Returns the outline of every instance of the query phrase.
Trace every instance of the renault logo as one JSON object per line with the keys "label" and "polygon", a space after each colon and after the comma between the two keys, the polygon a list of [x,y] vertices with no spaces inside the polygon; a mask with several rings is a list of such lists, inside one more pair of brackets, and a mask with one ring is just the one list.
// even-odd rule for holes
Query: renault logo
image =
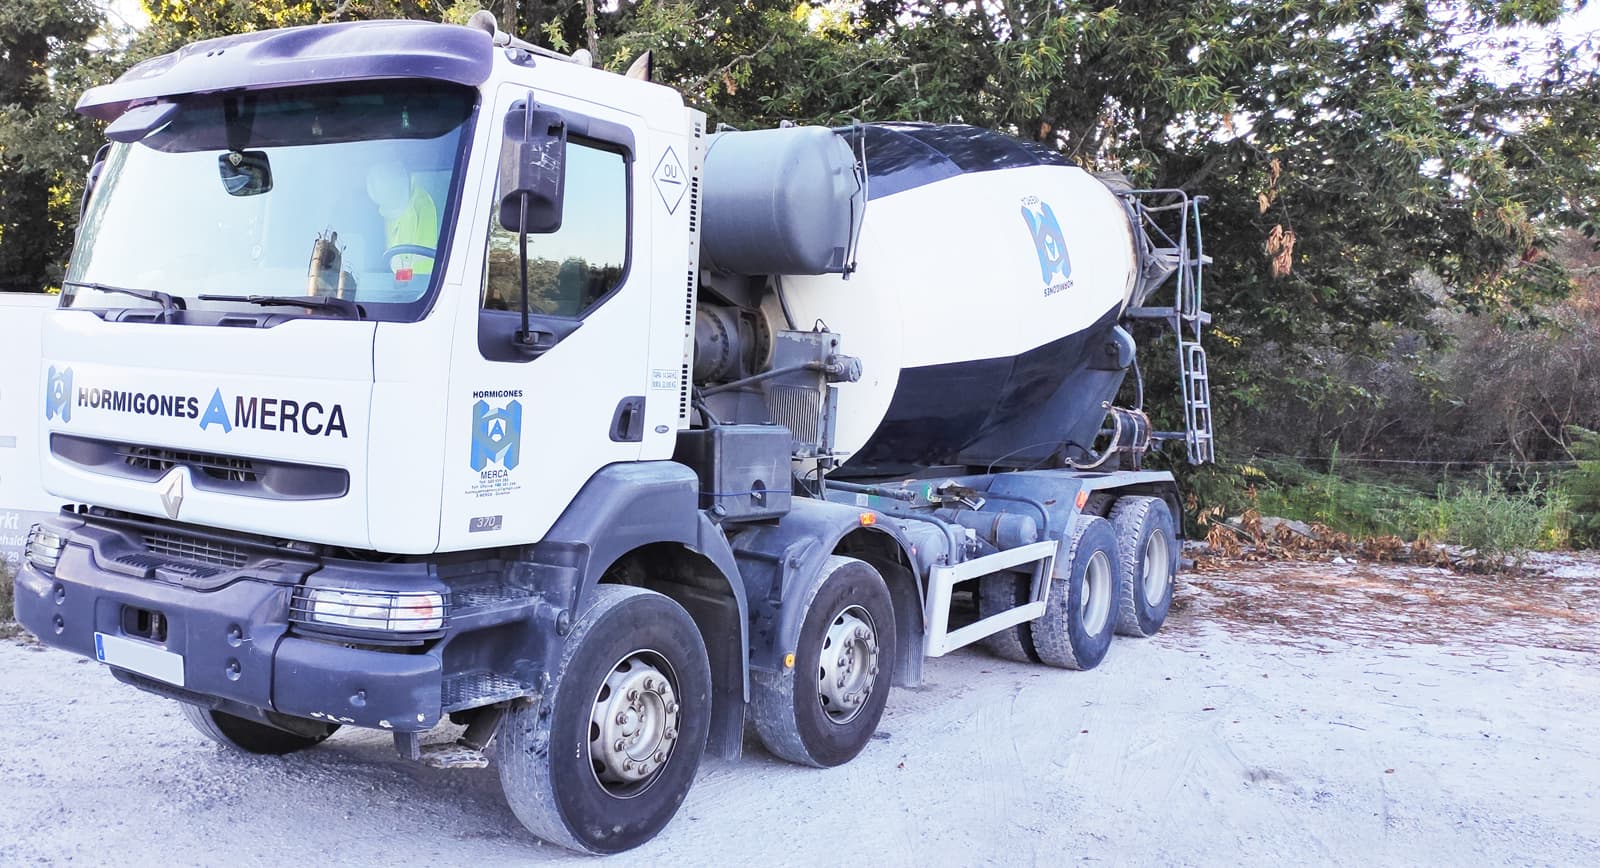
{"label": "renault logo", "polygon": [[184,496],[182,473],[173,475],[171,480],[161,495],[161,501],[168,517],[177,520]]}

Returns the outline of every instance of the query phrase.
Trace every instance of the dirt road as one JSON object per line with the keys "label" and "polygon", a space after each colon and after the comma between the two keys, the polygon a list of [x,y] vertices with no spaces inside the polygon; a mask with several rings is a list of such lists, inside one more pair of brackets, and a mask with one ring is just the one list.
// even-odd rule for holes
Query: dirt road
{"label": "dirt road", "polygon": [[[1100,669],[1080,674],[1008,663],[971,650],[929,664],[923,689],[894,692],[878,740],[846,767],[820,772],[774,761],[752,741],[742,762],[708,761],[682,812],[656,841],[617,860],[623,864],[904,865],[1113,863],[1120,864],[1600,864],[1600,561],[1557,558],[1542,563],[1552,575],[1520,579],[1461,577],[1430,569],[1349,565],[1228,565],[1188,576],[1175,617],[1154,641],[1119,640]],[[495,770],[438,772],[401,762],[382,733],[342,732],[319,749],[282,759],[226,754],[186,726],[171,703],[118,685],[101,667],[60,653],[3,642],[0,659],[0,864],[78,862],[209,864],[535,863],[575,859],[524,834],[501,800]]]}

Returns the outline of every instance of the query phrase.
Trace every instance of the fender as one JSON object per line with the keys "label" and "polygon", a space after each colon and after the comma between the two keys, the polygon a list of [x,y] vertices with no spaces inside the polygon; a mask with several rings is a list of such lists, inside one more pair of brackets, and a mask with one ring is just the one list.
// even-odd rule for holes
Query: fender
{"label": "fender", "polygon": [[[544,661],[556,659],[567,629],[590,592],[620,558],[643,547],[661,543],[675,544],[704,557],[719,573],[736,608],[736,617],[717,618],[716,605],[704,592],[673,594],[702,628],[708,647],[717,697],[712,736],[714,749],[725,757],[737,758],[749,685],[748,629],[749,607],[735,557],[723,532],[698,508],[700,480],[690,468],[669,460],[608,465],[589,479],[542,541],[527,548],[524,555],[526,578],[554,609],[555,628],[538,634]],[[725,644],[710,648],[720,637]]]}
{"label": "fender", "polygon": [[[785,655],[795,652],[804,612],[800,606],[786,604],[797,597],[847,534],[864,529],[889,536],[910,564],[915,564],[912,546],[890,516],[854,506],[809,499],[795,499],[790,512],[776,525],[753,525],[735,535],[732,548],[751,608],[749,647],[751,668],[781,672]],[[904,596],[890,592],[899,607]],[[922,611],[916,612],[915,622],[921,623]],[[897,623],[906,624],[906,618],[897,617]]]}

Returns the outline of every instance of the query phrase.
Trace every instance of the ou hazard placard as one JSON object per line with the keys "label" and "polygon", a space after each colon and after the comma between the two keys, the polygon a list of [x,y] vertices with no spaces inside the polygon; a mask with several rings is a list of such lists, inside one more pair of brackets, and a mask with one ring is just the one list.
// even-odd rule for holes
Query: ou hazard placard
{"label": "ou hazard placard", "polygon": [[654,172],[654,184],[669,214],[674,214],[682,200],[687,188],[687,177],[680,161],[673,148],[669,147],[661,157]]}

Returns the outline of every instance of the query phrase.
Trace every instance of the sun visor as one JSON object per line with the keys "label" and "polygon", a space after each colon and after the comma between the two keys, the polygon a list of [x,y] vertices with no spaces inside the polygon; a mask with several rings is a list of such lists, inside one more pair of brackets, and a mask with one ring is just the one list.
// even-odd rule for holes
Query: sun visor
{"label": "sun visor", "polygon": [[299,85],[381,79],[423,78],[476,87],[488,78],[492,63],[491,35],[483,31],[460,26],[408,21],[381,21],[326,24],[236,35],[195,43],[136,65],[110,84],[90,89],[77,101],[77,112],[102,120],[112,120],[135,104],[165,97],[235,90],[257,90]]}

